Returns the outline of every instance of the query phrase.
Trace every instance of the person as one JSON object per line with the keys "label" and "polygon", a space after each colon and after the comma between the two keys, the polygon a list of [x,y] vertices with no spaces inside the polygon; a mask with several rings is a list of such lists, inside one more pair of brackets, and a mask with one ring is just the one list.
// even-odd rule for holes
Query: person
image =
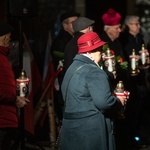
{"label": "person", "polygon": [[101,39],[107,42],[110,49],[113,50],[114,50],[116,56],[121,56],[124,60],[123,50],[122,46],[119,40],[118,39],[120,35],[121,29],[121,15],[113,9],[111,8],[110,8],[102,15],[102,19],[104,26],[103,32],[101,34]]}
{"label": "person", "polygon": [[[123,63],[125,61],[122,44],[121,43],[119,40],[119,38],[121,31],[121,14],[112,8],[109,8],[102,16],[101,18],[104,25],[103,31],[101,34],[101,39],[107,42],[109,48],[114,51],[115,58],[115,68],[116,70],[112,72],[107,71],[107,67],[106,69],[104,65],[104,70],[105,70],[109,77],[109,81],[113,92],[114,88],[115,90],[116,85],[120,80],[123,81],[123,82],[125,89],[130,91],[128,86],[127,77],[128,79],[128,75],[127,66],[125,69],[121,67],[120,63],[116,60],[116,58],[120,57],[122,60]],[[121,116],[118,112],[118,114],[116,114],[114,121],[115,127],[116,150],[124,150],[129,149],[125,146],[127,146],[127,138],[128,138],[126,134],[126,120],[123,118],[127,117],[125,116],[126,112],[126,108],[122,114]],[[115,72],[115,76],[113,76],[114,74]]]}
{"label": "person", "polygon": [[60,20],[62,27],[58,34],[54,39],[51,46],[51,52],[54,64],[54,68],[56,71],[59,63],[59,60],[63,59],[63,55],[65,50],[65,48],[68,42],[72,39],[74,32],[72,25],[72,22],[76,20],[80,15],[79,13],[73,12],[67,12],[63,13],[60,17]]}
{"label": "person", "polygon": [[[115,56],[115,60],[118,57],[120,57],[124,63],[125,59],[124,58],[123,48],[120,41],[119,42],[119,38],[121,30],[121,17],[120,13],[116,12],[114,9],[110,8],[106,11],[107,12],[103,14],[101,18],[104,25],[104,28],[100,36],[102,40],[106,41],[109,49],[113,51]],[[128,88],[126,84],[127,73],[126,69],[122,69],[122,68],[119,63],[118,64],[116,60],[116,70],[113,72],[111,72],[107,71],[107,67],[106,69],[104,65],[104,70],[106,71],[109,76],[110,83],[112,88],[113,91],[115,87],[118,82],[118,81],[122,80],[126,89]]]}
{"label": "person", "polygon": [[[138,56],[140,49],[141,51],[142,45],[143,43],[144,45],[144,41],[143,38],[144,38],[140,31],[141,29],[140,23],[139,21],[139,17],[135,15],[128,15],[130,16],[126,16],[124,20],[123,28],[121,33],[119,39],[122,44],[125,57],[125,58],[128,62],[129,60],[130,62],[129,57],[132,53],[132,50],[135,49],[135,52]],[[126,39],[126,40],[124,39],[125,37]]]}
{"label": "person", "polygon": [[99,63],[101,59],[102,55],[102,48],[106,43],[102,41],[96,32],[89,32],[84,34],[79,38],[77,42],[78,46],[78,53],[75,57],[73,62],[68,69],[65,74],[62,84],[61,88],[65,105],[62,126],[60,141],[60,146],[62,150],[84,150],[82,149],[91,150],[115,150],[114,136],[113,129],[113,122],[111,116],[112,112],[114,112],[120,109],[125,105],[126,101],[126,96],[120,96],[116,97],[111,93],[108,81],[108,77],[106,73],[100,68]]}
{"label": "person", "polygon": [[17,96],[16,93],[16,83],[14,74],[9,61],[8,60],[7,56],[9,52],[10,46],[9,48],[10,43],[10,39],[11,33],[13,29],[11,26],[3,22],[0,22],[0,149],[3,150],[9,150],[12,141],[14,140],[18,130],[18,117],[17,108],[19,108],[23,107],[29,103],[30,102],[29,99],[22,97]]}
{"label": "person", "polygon": [[[129,128],[129,135],[130,141],[132,141],[131,145],[137,144],[135,139],[137,136],[140,140],[142,145],[146,143],[145,142],[148,138],[146,134],[142,134],[146,131],[143,132],[143,129],[147,126],[144,119],[148,120],[148,118],[146,118],[147,114],[147,110],[148,110],[147,106],[150,103],[146,100],[149,99],[148,92],[148,90],[146,86],[146,78],[148,69],[144,68],[146,69],[139,69],[138,73],[137,74],[133,76],[130,72],[132,70],[129,70],[129,79],[128,81],[130,89],[131,94],[126,113],[128,126]],[[119,38],[123,46],[124,54],[125,54],[125,58],[129,63],[131,67],[130,55],[131,55],[134,48],[136,55],[140,55],[139,51],[142,49],[142,45],[144,44],[144,38],[141,32],[141,28],[140,24],[139,17],[135,15],[130,15],[125,17],[122,31]],[[140,64],[140,59],[139,61],[139,66]],[[140,68],[140,66],[137,67]]]}
{"label": "person", "polygon": [[[54,71],[58,71],[57,70],[60,66],[63,67],[64,54],[65,48],[68,42],[72,39],[74,32],[72,25],[72,22],[77,19],[80,15],[79,13],[75,12],[65,12],[60,16],[60,20],[62,27],[60,31],[56,37],[54,39],[51,46],[51,53],[54,66]],[[57,83],[56,85],[57,89],[54,93],[55,105],[56,106],[55,108],[58,118],[58,119],[61,123],[62,117],[63,105],[62,94],[60,88],[64,75],[64,68],[58,75],[55,83]]]}
{"label": "person", "polygon": [[82,35],[85,33],[93,31],[93,27],[92,27],[95,22],[95,21],[85,17],[79,17],[79,18],[72,22],[73,27],[74,31],[75,32],[73,37],[68,43],[65,48],[64,59],[64,66],[65,70],[67,70],[69,66],[70,66],[73,61],[73,59],[78,52],[77,39]]}

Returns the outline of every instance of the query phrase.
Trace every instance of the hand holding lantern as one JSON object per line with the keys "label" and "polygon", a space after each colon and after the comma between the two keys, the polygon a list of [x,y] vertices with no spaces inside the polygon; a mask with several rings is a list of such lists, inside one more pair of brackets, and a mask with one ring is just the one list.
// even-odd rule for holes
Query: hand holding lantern
{"label": "hand holding lantern", "polygon": [[[124,85],[122,81],[118,81],[120,82],[118,83],[114,92],[117,98],[118,97],[124,97],[125,95],[127,101],[128,97],[129,99],[130,92],[125,90],[124,87]],[[124,119],[125,117],[124,113],[126,101],[124,99],[124,105],[123,109],[119,112],[118,113],[118,118],[120,119]]]}

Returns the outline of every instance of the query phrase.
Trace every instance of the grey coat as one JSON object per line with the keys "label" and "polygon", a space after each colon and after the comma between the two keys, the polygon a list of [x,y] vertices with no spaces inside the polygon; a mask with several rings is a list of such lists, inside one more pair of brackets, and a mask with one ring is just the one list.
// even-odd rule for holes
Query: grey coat
{"label": "grey coat", "polygon": [[[117,110],[121,108],[121,104],[119,100],[115,97],[114,97],[110,91],[109,83],[108,82],[108,78],[105,72],[98,67],[92,60],[85,56],[77,54],[74,61],[69,68],[66,73],[62,85],[62,90],[63,98],[65,102],[65,108],[64,112],[62,129],[61,138],[61,150],[115,150],[115,144],[113,130],[113,122],[110,114]],[[82,66],[79,70],[76,69]]]}

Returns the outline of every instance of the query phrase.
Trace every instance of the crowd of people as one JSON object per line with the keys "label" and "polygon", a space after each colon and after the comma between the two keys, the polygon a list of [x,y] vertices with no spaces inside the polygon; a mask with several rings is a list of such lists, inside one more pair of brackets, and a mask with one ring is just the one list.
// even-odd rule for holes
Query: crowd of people
{"label": "crowd of people", "polygon": [[[51,47],[51,53],[55,71],[58,69],[60,61],[63,63],[63,69],[58,76],[58,82],[60,87],[58,91],[54,91],[55,105],[56,113],[62,124],[60,139],[60,144],[61,150],[132,150],[137,146],[145,146],[150,143],[149,131],[150,132],[149,126],[150,122],[148,117],[150,113],[149,111],[150,81],[150,70],[149,45],[144,40],[144,35],[142,34],[139,17],[135,15],[130,15],[125,17],[123,22],[121,22],[122,18],[120,13],[110,7],[101,17],[104,26],[102,33],[97,33],[93,28],[95,21],[89,18],[81,16],[80,13],[72,12],[65,13],[60,16],[60,20],[62,27],[59,33],[53,40]],[[22,98],[16,95],[15,77],[12,69],[7,57],[9,50],[10,38],[12,27],[6,24],[0,23],[0,109],[0,149],[9,149],[10,144],[5,143],[11,143],[13,137],[8,139],[10,134],[13,134],[18,128],[18,118],[17,109],[26,105],[30,102],[28,98]],[[123,118],[119,118],[118,113],[123,112]],[[107,67],[112,67],[111,72]],[[123,85],[119,86],[120,80]],[[122,91],[115,92],[120,89]]]}
{"label": "crowd of people", "polygon": [[[55,45],[60,46],[60,40],[64,44],[63,48],[57,49],[56,47],[55,51],[61,51],[63,57],[55,59],[53,56],[54,61],[64,60],[63,72],[59,83],[61,87],[60,91],[61,97],[59,97],[63,102],[63,108],[61,112],[62,128],[61,143],[62,149],[66,150],[67,149],[71,150],[80,149],[98,149],[103,150],[109,149],[126,150],[131,150],[137,146],[146,146],[149,141],[148,132],[146,135],[143,129],[149,126],[148,118],[149,110],[148,112],[149,87],[150,83],[149,76],[149,67],[150,63],[149,58],[149,51],[147,43],[145,43],[140,24],[140,18],[135,15],[130,15],[125,17],[123,22],[121,22],[122,18],[120,13],[111,8],[110,7],[101,17],[104,26],[103,30],[100,34],[93,30],[93,27],[95,20],[81,16],[77,13],[63,14],[64,18],[63,22],[67,22],[66,25],[72,29],[72,37],[66,42],[62,41],[67,37],[60,32],[56,38],[58,42],[54,39]],[[114,91],[119,81],[123,81],[124,88],[131,93],[127,102],[127,97],[114,97]],[[109,71],[104,59],[104,55],[108,48],[114,57],[115,63],[114,62],[115,68],[113,71]],[[135,66],[137,66],[137,72],[133,74],[133,63],[131,59],[134,52],[137,57],[135,60]],[[121,109],[124,109],[124,118],[118,118],[117,115]],[[145,64],[141,63],[142,56],[141,53],[142,48],[145,52]],[[67,27],[65,29],[62,23],[62,28],[66,33],[70,33]],[[74,17],[71,23],[66,21]],[[124,66],[121,64],[127,64]]]}

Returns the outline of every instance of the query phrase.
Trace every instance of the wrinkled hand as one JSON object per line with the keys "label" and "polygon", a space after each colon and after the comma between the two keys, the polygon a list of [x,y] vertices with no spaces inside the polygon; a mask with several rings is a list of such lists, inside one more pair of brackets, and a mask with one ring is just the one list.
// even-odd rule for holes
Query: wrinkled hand
{"label": "wrinkled hand", "polygon": [[125,106],[127,103],[127,97],[125,96],[116,96],[118,99],[119,97],[119,99],[122,104],[122,106]]}
{"label": "wrinkled hand", "polygon": [[31,101],[27,98],[18,96],[17,95],[16,106],[20,108],[21,107],[23,107],[29,104],[30,102]]}

